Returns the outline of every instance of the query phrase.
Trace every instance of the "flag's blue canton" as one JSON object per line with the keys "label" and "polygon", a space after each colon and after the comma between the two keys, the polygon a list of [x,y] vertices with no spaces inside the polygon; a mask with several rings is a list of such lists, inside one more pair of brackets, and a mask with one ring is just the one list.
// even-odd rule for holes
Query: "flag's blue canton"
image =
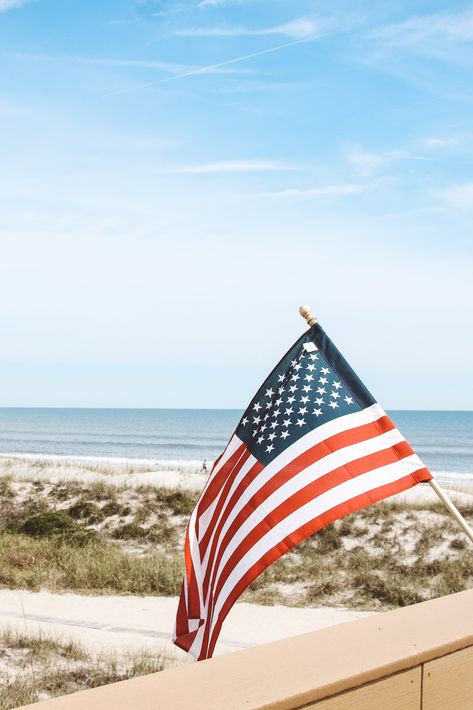
{"label": "flag's blue canton", "polygon": [[333,419],[362,409],[374,403],[374,399],[318,324],[300,338],[283,358],[262,385],[246,410],[236,430],[237,436],[246,443],[252,454],[265,465],[275,458],[286,448],[308,432]]}

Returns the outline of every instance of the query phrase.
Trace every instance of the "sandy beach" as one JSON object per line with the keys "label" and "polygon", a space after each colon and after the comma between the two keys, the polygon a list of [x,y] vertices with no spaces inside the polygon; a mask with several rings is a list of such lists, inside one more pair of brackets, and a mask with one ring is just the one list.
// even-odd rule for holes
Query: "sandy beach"
{"label": "sandy beach", "polygon": [[[177,597],[89,596],[68,593],[54,594],[44,590],[36,593],[25,590],[0,590],[0,630],[13,627],[25,632],[75,640],[92,651],[118,651],[148,649],[156,653],[161,652],[185,660],[188,656],[171,643],[171,639],[178,599]],[[279,605],[263,606],[239,602],[224,623],[216,651],[218,655],[269,642],[367,616],[371,612],[362,612],[339,608],[290,608]]]}

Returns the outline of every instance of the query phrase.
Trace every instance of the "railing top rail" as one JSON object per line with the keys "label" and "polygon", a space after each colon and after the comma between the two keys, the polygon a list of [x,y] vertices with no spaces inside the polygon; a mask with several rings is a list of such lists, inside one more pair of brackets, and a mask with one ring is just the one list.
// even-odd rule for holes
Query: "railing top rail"
{"label": "railing top rail", "polygon": [[33,710],[149,710],[153,708],[207,710],[244,710],[266,709],[291,710],[412,667],[454,651],[473,645],[473,590],[463,592],[295,637],[170,670],[27,706]]}

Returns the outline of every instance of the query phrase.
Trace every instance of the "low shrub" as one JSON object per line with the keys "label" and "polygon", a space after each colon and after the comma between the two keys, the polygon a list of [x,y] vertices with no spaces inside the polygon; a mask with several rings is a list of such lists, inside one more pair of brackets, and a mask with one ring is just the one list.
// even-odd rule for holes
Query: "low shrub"
{"label": "low shrub", "polygon": [[14,491],[11,485],[11,478],[4,476],[0,478],[0,497],[6,498],[10,498],[10,499],[14,497]]}
{"label": "low shrub", "polygon": [[190,515],[196,504],[196,496],[189,492],[182,490],[176,490],[166,494],[165,493],[163,501],[167,507],[169,507],[175,515]]}
{"label": "low shrub", "polygon": [[106,503],[101,510],[104,516],[108,517],[116,515],[127,515],[131,512],[128,506],[126,508],[116,501],[111,501]]}
{"label": "low shrub", "polygon": [[339,533],[333,524],[331,524],[317,531],[314,538],[318,544],[318,552],[323,554],[331,552],[338,549],[342,546]]}
{"label": "low shrub", "polygon": [[335,581],[326,578],[317,583],[311,585],[307,588],[305,599],[306,603],[320,603],[321,598],[332,595],[337,591],[338,587]]}
{"label": "low shrub", "polygon": [[84,519],[93,522],[98,522],[104,519],[105,516],[103,510],[93,502],[82,500],[80,500],[68,509],[68,514],[75,519]]}
{"label": "low shrub", "polygon": [[349,536],[352,534],[353,530],[353,523],[351,519],[343,519],[338,529],[338,532],[340,536]]}
{"label": "low shrub", "polygon": [[35,515],[25,520],[20,527],[20,532],[32,537],[50,537],[56,535],[62,535],[75,532],[77,529],[77,524],[73,518],[67,513],[62,510],[57,512],[48,512]]}
{"label": "low shrub", "polygon": [[156,544],[168,544],[177,543],[178,535],[176,528],[174,526],[170,525],[164,520],[160,520],[159,523],[156,523],[150,526],[148,530],[148,540]]}
{"label": "low shrub", "polygon": [[403,585],[401,580],[396,577],[386,579],[375,573],[371,573],[354,579],[355,585],[359,587],[364,595],[370,599],[395,607],[403,607],[423,601],[423,597],[415,591]]}
{"label": "low shrub", "polygon": [[149,533],[149,529],[144,528],[141,526],[134,523],[128,523],[130,524],[125,524],[116,529],[113,536],[117,539],[143,539],[147,537]]}

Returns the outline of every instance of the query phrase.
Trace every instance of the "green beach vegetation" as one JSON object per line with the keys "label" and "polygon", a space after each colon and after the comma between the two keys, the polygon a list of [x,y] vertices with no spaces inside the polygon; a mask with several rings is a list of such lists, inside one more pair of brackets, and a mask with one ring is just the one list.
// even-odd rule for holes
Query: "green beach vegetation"
{"label": "green beach vegetation", "polygon": [[23,633],[12,629],[6,629],[0,632],[0,652],[4,679],[0,694],[0,710],[7,710],[43,699],[66,694],[138,676],[160,671],[175,664],[175,660],[163,654],[158,654],[143,650],[121,654],[94,653],[74,642],[40,634]]}
{"label": "green beach vegetation", "polygon": [[[0,584],[12,588],[106,594],[129,594],[169,596],[179,594],[182,574],[182,546],[188,517],[198,497],[198,493],[147,486],[134,489],[117,488],[101,481],[91,484],[75,482],[14,481],[6,476],[0,479]],[[376,610],[398,607],[472,587],[471,553],[463,537],[440,504],[423,504],[414,500],[412,504],[389,502],[379,503],[336,522],[305,541],[273,565],[251,584],[242,599],[255,603],[301,606],[323,605]],[[473,523],[473,507],[464,507],[461,512]]]}

